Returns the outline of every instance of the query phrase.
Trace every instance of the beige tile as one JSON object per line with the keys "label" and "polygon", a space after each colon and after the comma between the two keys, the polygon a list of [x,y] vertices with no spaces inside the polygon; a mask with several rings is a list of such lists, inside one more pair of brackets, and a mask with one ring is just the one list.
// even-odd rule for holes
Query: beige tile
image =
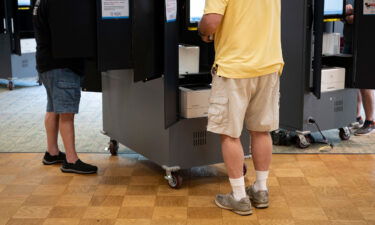
{"label": "beige tile", "polygon": [[130,179],[129,177],[117,176],[104,176],[100,178],[99,183],[99,184],[104,185],[125,185],[129,184]]}
{"label": "beige tile", "polygon": [[259,225],[295,225],[293,220],[283,219],[263,219],[259,220]]}
{"label": "beige tile", "polygon": [[21,219],[13,218],[8,221],[7,225],[39,225],[43,224],[43,223],[45,219]]}
{"label": "beige tile", "polygon": [[29,195],[34,191],[37,186],[35,185],[7,185],[0,193],[0,197],[7,196],[16,196],[25,195]]}
{"label": "beige tile", "polygon": [[115,225],[149,225],[151,224],[151,220],[149,219],[117,219],[115,223]]}
{"label": "beige tile", "polygon": [[13,217],[14,214],[19,210],[20,206],[0,206],[0,218],[8,219],[9,218]]}
{"label": "beige tile", "polygon": [[60,195],[64,193],[67,187],[68,186],[62,185],[39,185],[35,190],[33,193],[33,195],[41,195],[45,196],[50,195]]}
{"label": "beige tile", "polygon": [[278,182],[280,186],[299,186],[308,185],[308,183],[304,177],[278,177]]}
{"label": "beige tile", "polygon": [[119,213],[118,218],[133,219],[151,219],[153,214],[154,208],[152,207],[136,207],[133,206],[129,207],[122,207]]}
{"label": "beige tile", "polygon": [[214,202],[214,197],[212,196],[189,196],[188,199],[188,206],[191,207],[217,207]]}
{"label": "beige tile", "polygon": [[334,187],[339,186],[338,182],[337,181],[334,177],[306,177],[307,180],[310,185],[313,186]]}
{"label": "beige tile", "polygon": [[53,208],[52,209],[47,217],[50,218],[82,218],[82,216],[84,213],[86,209],[86,207],[68,206],[57,206]]}
{"label": "beige tile", "polygon": [[154,210],[152,219],[154,220],[173,219],[182,219],[186,220],[187,218],[187,208],[181,207],[155,207]]}
{"label": "beige tile", "polygon": [[323,208],[324,211],[327,216],[330,220],[363,220],[364,218],[356,208],[349,207],[343,208],[345,207],[340,207],[338,208]]}
{"label": "beige tile", "polygon": [[127,190],[127,186],[123,185],[98,185],[96,190],[94,194],[96,196],[109,196],[107,195],[114,196],[121,196],[125,195]]}
{"label": "beige tile", "polygon": [[187,220],[185,219],[156,219],[151,221],[151,225],[185,225],[187,224]]}
{"label": "beige tile", "polygon": [[257,216],[259,220],[266,219],[274,219],[287,220],[291,218],[292,218],[292,216],[290,210],[287,208],[283,208],[277,207],[279,208],[273,207],[272,206],[266,210],[257,210],[256,212],[256,216]]}
{"label": "beige tile", "polygon": [[162,184],[166,182],[164,178],[161,176],[132,176],[130,179],[130,185],[158,185]]}
{"label": "beige tile", "polygon": [[188,197],[184,196],[157,196],[155,206],[160,207],[187,207],[188,205]]}
{"label": "beige tile", "polygon": [[95,191],[98,187],[94,185],[68,185],[64,193],[66,195],[93,195]]}
{"label": "beige tile", "polygon": [[9,220],[9,218],[0,218],[0,225],[6,225]]}
{"label": "beige tile", "polygon": [[302,169],[274,169],[273,171],[277,177],[304,177],[304,175],[302,171],[300,170]]}
{"label": "beige tile", "polygon": [[46,219],[43,224],[44,225],[78,225],[80,221],[79,219],[65,218],[56,219],[58,218],[52,218],[50,219]]}
{"label": "beige tile", "polygon": [[11,183],[16,177],[16,175],[0,175],[0,184],[2,185],[6,185],[11,184]]}
{"label": "beige tile", "polygon": [[331,225],[331,221],[325,220],[320,221],[318,220],[310,220],[312,221],[306,220],[296,220],[294,221],[295,225]]}
{"label": "beige tile", "polygon": [[369,224],[365,222],[367,221],[361,220],[357,221],[349,220],[333,220],[335,221],[331,221],[331,225],[367,225]]}
{"label": "beige tile", "polygon": [[130,167],[123,167],[119,168],[111,168],[107,169],[105,173],[104,172],[104,176],[131,176],[133,172],[134,168]]}
{"label": "beige tile", "polygon": [[81,219],[79,225],[114,225],[116,221],[115,219]]}
{"label": "beige tile", "polygon": [[83,218],[92,219],[116,219],[120,209],[119,207],[88,207],[83,217]]}
{"label": "beige tile", "polygon": [[41,180],[41,184],[44,185],[66,185],[70,183],[73,178],[72,176],[46,176]]}
{"label": "beige tile", "polygon": [[91,200],[92,196],[91,195],[85,196],[87,195],[61,195],[61,196],[56,204],[56,206],[88,206]]}
{"label": "beige tile", "polygon": [[122,206],[129,207],[151,207],[155,206],[156,198],[156,196],[139,196],[136,195],[132,196],[125,196],[123,202]]}
{"label": "beige tile", "polygon": [[136,185],[129,185],[127,188],[126,195],[156,195],[158,187],[159,186],[154,186]]}
{"label": "beige tile", "polygon": [[328,220],[323,210],[319,207],[291,207],[290,210],[294,219],[301,220]]}
{"label": "beige tile", "polygon": [[221,218],[219,219],[190,219],[187,221],[187,225],[222,225],[223,223],[222,219]]}
{"label": "beige tile", "polygon": [[11,195],[9,196],[0,196],[0,207],[19,206],[24,203],[27,198],[28,198],[28,195],[14,195],[16,196]]}
{"label": "beige tile", "polygon": [[188,219],[213,219],[222,218],[222,212],[220,208],[216,207],[217,208],[209,207],[189,207],[188,210]]}
{"label": "beige tile", "polygon": [[375,207],[359,207],[358,209],[359,211],[362,215],[365,220],[370,220],[368,221],[372,220],[375,221]]}
{"label": "beige tile", "polygon": [[14,216],[14,218],[38,218],[42,219],[43,218],[47,218],[48,215],[52,208],[53,207],[47,206],[23,206],[18,210]]}
{"label": "beige tile", "polygon": [[59,200],[59,196],[45,196],[35,195],[31,195],[25,200],[24,205],[27,206],[54,206],[57,202]]}
{"label": "beige tile", "polygon": [[121,207],[123,202],[124,197],[122,196],[94,196],[91,198],[90,205],[91,206],[104,206]]}

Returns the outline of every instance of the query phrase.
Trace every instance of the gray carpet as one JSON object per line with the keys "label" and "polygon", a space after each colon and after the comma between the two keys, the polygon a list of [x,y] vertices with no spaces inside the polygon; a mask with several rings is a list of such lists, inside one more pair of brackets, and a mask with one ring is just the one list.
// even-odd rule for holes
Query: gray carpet
{"label": "gray carpet", "polygon": [[[6,81],[0,81],[0,152],[44,152],[46,149],[44,125],[43,122],[46,105],[46,97],[44,87],[37,85],[35,81],[15,81],[16,87],[14,91],[9,91],[6,87]],[[81,99],[80,112],[76,118],[76,135],[77,151],[82,152],[105,153],[105,149],[108,145],[109,138],[101,133],[102,127],[102,101],[100,93],[88,93],[84,92]],[[284,147],[276,146],[273,153],[368,153],[375,153],[375,136],[371,135],[362,137],[353,137],[348,141],[344,142],[340,142],[336,131],[329,131],[326,136],[335,143],[334,149],[328,151],[319,144],[316,144],[304,150],[293,147],[295,146]],[[135,153],[123,146],[120,146],[120,153],[134,154]],[[59,146],[63,149],[63,146]]]}

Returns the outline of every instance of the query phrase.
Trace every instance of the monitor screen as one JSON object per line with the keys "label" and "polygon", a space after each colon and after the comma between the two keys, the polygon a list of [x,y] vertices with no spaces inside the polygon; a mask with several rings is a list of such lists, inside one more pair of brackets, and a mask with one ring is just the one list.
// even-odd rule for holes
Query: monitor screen
{"label": "monitor screen", "polygon": [[201,19],[203,15],[205,6],[205,0],[190,0],[190,23],[198,23]]}
{"label": "monitor screen", "polygon": [[18,6],[31,6],[31,0],[18,0]]}
{"label": "monitor screen", "polygon": [[325,16],[342,15],[344,14],[344,0],[325,0],[324,13]]}

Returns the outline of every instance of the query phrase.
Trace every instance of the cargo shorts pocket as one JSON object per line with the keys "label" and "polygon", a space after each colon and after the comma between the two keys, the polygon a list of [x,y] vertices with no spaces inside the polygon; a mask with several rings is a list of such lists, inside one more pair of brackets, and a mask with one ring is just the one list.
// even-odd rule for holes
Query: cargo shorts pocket
{"label": "cargo shorts pocket", "polygon": [[208,111],[208,115],[209,121],[210,121],[218,125],[223,124],[228,122],[228,103],[229,101],[227,97],[211,97],[209,102],[210,102],[209,110]]}
{"label": "cargo shorts pocket", "polygon": [[58,96],[58,100],[62,102],[64,102],[68,104],[74,103],[80,100],[80,84],[79,82],[63,81],[57,81],[56,85],[58,88],[58,92],[59,92]]}

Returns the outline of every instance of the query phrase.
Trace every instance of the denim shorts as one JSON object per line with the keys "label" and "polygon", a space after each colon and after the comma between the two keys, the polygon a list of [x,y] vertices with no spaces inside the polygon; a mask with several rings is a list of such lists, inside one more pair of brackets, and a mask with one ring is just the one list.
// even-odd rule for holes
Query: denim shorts
{"label": "denim shorts", "polygon": [[76,114],[79,110],[79,106],[81,95],[81,76],[80,76],[69,69],[55,69],[39,74],[40,81],[42,82],[46,89],[47,95],[47,112],[53,112],[58,114],[65,113],[72,113]]}

